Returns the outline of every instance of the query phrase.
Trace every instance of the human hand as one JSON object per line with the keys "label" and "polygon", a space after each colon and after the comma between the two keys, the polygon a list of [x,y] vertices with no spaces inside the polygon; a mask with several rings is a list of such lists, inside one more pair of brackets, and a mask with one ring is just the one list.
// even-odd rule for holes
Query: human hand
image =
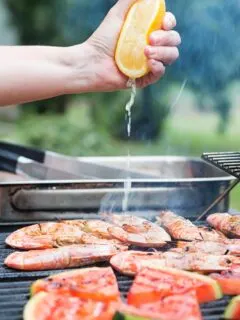
{"label": "human hand", "polygon": [[[136,0],[119,0],[111,9],[99,27],[94,33],[83,45],[83,49],[88,58],[87,62],[88,66],[87,74],[90,79],[87,91],[113,91],[126,88],[128,80],[126,76],[121,73],[116,64],[114,59],[116,46],[120,32],[129,8]],[[179,56],[179,52],[177,47],[181,42],[180,36],[177,32],[172,30],[176,25],[176,20],[173,14],[168,12],[165,16],[163,23],[163,30],[154,31],[150,36],[150,45],[145,48],[145,55],[147,55],[150,72],[145,76],[137,80],[137,86],[142,88],[158,81],[165,74],[165,66],[173,63]],[[74,61],[79,61],[76,56]]]}

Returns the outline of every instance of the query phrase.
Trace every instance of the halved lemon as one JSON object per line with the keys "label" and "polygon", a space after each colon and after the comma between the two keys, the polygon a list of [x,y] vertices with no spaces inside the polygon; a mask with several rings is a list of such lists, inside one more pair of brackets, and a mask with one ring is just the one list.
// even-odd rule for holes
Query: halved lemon
{"label": "halved lemon", "polygon": [[137,0],[132,6],[129,11],[122,28],[118,41],[115,54],[115,60],[117,65],[121,72],[130,78],[133,79],[139,78],[147,74],[149,70],[146,57],[144,51],[145,47],[149,44],[149,37],[152,32],[162,28],[163,20],[166,10],[165,0]]}

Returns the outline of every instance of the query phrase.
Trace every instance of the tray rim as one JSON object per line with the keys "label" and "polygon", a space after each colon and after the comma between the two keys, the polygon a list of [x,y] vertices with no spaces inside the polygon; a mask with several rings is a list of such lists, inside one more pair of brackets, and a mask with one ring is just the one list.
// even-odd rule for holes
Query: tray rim
{"label": "tray rim", "polygon": [[[29,186],[35,187],[39,186],[40,187],[47,187],[68,186],[70,187],[74,185],[79,187],[85,184],[92,185],[95,190],[94,185],[99,184],[105,184],[103,185],[112,184],[123,184],[127,179],[114,179],[110,180],[110,179],[105,180],[101,179],[99,180],[48,180],[42,181],[38,180],[30,181],[22,181],[4,182],[0,182],[0,187],[31,187]],[[229,175],[229,176],[206,178],[202,178],[168,179],[131,179],[133,185],[136,184],[141,184],[147,187],[155,185],[161,185],[165,184],[167,185],[171,184],[173,185],[186,183],[187,184],[199,183],[222,182],[227,182],[233,181],[238,179],[233,176]]]}
{"label": "tray rim", "polygon": [[[99,184],[123,184],[123,186],[126,179],[92,179],[56,180],[34,180],[10,181],[0,182],[0,187],[38,187],[50,187],[64,186],[69,187],[73,185],[79,185],[90,184],[94,185]],[[131,180],[133,184],[136,183],[143,185],[149,185],[153,184],[158,185],[168,184],[173,185],[185,183],[187,184],[196,183],[221,182],[230,182],[236,180],[236,177],[233,176],[226,173],[222,170],[222,176],[211,177],[181,178],[173,179],[175,178],[167,179],[160,178],[138,179],[132,178]],[[158,161],[159,162],[196,162],[204,164],[207,166],[212,167],[217,171],[221,172],[221,170],[208,163],[204,161],[199,157],[173,156],[158,156],[131,156],[130,161],[136,161],[140,163],[145,162],[149,163]],[[96,162],[102,162],[109,165],[109,162],[126,162],[127,156],[99,156],[95,157],[75,157],[75,158],[83,161]]]}

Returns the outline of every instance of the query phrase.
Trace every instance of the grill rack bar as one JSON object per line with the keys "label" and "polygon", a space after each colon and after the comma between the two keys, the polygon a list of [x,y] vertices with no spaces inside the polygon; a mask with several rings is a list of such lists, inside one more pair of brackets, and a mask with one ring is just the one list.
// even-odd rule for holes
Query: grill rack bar
{"label": "grill rack bar", "polygon": [[240,179],[240,152],[215,152],[211,153],[203,153],[202,158],[203,159],[209,163],[220,169],[233,176],[239,179]]}

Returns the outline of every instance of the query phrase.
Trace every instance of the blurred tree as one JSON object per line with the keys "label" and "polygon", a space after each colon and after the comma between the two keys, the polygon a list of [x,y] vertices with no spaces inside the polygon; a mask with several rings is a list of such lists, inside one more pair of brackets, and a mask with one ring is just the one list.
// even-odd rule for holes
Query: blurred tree
{"label": "blurred tree", "polygon": [[228,86],[235,80],[240,78],[240,39],[239,35],[240,25],[240,9],[238,0],[230,0],[226,1],[222,0],[200,0],[202,1],[184,0],[178,1],[168,0],[170,9],[176,14],[178,22],[178,29],[182,36],[181,57],[171,70],[169,77],[174,81],[181,81],[184,79],[188,79],[188,85],[195,91],[198,102],[201,108],[208,109],[203,104],[211,99],[214,106],[214,110],[218,113],[220,118],[218,130],[221,133],[225,132],[230,117],[231,107],[230,97],[227,93]]}
{"label": "blurred tree", "polygon": [[[64,30],[64,16],[66,1],[64,0],[3,0],[10,12],[11,16],[11,22],[15,27],[18,33],[19,44],[26,45],[65,45]],[[43,101],[32,103],[34,111],[36,109],[38,113],[52,112],[63,113],[67,104],[68,98],[64,96],[65,97],[59,97]]]}
{"label": "blurred tree", "polygon": [[[177,28],[182,35],[181,56],[179,61],[169,68],[166,75],[159,84],[144,90],[133,111],[133,137],[137,138],[154,139],[160,132],[167,115],[169,103],[165,98],[167,91],[172,84],[181,84],[185,79],[196,95],[198,107],[202,110],[208,110],[212,107],[219,115],[219,124],[218,131],[222,133],[226,130],[231,110],[231,105],[227,90],[229,85],[236,79],[240,79],[240,40],[239,36],[240,24],[239,0],[200,0],[183,0],[179,1],[167,0],[167,7],[177,16],[178,24]],[[68,25],[72,39],[84,39],[93,32],[109,9],[117,1],[111,0],[105,1],[93,0],[89,2],[85,1],[70,0]],[[114,124],[114,132],[121,137],[125,137],[126,129],[124,123],[125,116],[123,111],[126,95],[120,98],[121,94],[113,94],[108,99],[109,94],[103,94],[102,99],[96,101],[96,104],[109,105],[112,109],[115,102],[119,110],[112,115],[111,120]],[[108,117],[109,109],[95,106],[95,116],[96,122]],[[81,30],[77,35],[75,30]],[[101,111],[105,116],[100,116]]]}
{"label": "blurred tree", "polygon": [[[176,14],[178,22],[178,29],[182,35],[181,56],[178,62],[168,69],[167,73],[160,83],[139,93],[133,112],[133,139],[154,139],[161,131],[168,112],[169,103],[166,99],[166,93],[173,84],[180,84],[187,79],[189,87],[195,91],[198,102],[198,107],[204,110],[209,110],[208,101],[212,101],[211,105],[219,115],[219,132],[225,132],[231,110],[231,106],[227,92],[228,86],[236,79],[240,79],[240,39],[239,35],[240,25],[240,19],[239,0],[183,0],[179,1],[171,0],[166,0],[168,9]],[[83,41],[94,31],[116,0],[106,0],[102,1],[96,0],[4,0],[12,14],[12,21],[18,30],[20,43],[29,44],[48,44],[55,45],[64,44],[66,38],[68,43],[74,44]],[[97,124],[101,125],[103,119],[109,118],[109,112],[111,115],[107,127],[119,137],[126,138],[126,130],[124,108],[129,93],[120,93],[88,95],[89,100],[93,106],[90,111]],[[63,97],[44,102],[37,103],[39,111],[53,110],[55,106],[49,106],[50,103],[58,106],[54,110],[64,110],[67,97]]]}

